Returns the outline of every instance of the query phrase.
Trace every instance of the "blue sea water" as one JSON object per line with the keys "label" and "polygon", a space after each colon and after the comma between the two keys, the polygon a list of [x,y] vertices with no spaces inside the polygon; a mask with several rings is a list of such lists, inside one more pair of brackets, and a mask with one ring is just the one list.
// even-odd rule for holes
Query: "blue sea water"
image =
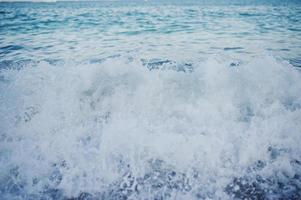
{"label": "blue sea water", "polygon": [[48,199],[103,199],[108,200],[135,199],[301,199],[301,4],[297,1],[202,1],[195,2],[152,1],[114,2],[0,3],[0,199]]}

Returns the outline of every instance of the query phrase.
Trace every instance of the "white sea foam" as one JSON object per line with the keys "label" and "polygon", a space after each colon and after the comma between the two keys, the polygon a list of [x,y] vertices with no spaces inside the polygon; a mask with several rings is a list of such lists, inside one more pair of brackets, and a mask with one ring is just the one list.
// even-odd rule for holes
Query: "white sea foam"
{"label": "white sea foam", "polygon": [[[150,176],[153,183],[160,179],[162,188],[167,188],[164,176],[153,177],[153,171],[170,171],[187,178],[181,178],[184,188],[188,185],[188,189],[178,188],[169,192],[170,196],[178,199],[209,198],[229,198],[226,189],[235,177],[254,177],[258,175],[264,178],[277,176],[280,180],[300,174],[300,169],[291,163],[300,160],[301,146],[301,73],[287,63],[265,56],[237,66],[228,66],[230,62],[212,57],[203,62],[194,61],[192,72],[183,72],[171,64],[164,64],[150,71],[140,59],[113,58],[97,64],[77,64],[69,62],[59,66],[50,65],[42,62],[33,67],[28,66],[20,70],[1,70],[1,107],[0,183],[6,185],[6,191],[1,191],[4,197],[9,199],[13,195],[38,195],[50,188],[58,189],[64,197],[73,197],[84,193],[108,195],[107,191],[122,187],[120,182],[125,176],[134,177],[137,189],[139,184],[138,177]],[[151,182],[144,181],[137,192],[128,193],[128,198],[154,197],[161,189],[154,188]],[[251,168],[259,162],[264,163],[260,170]],[[283,179],[280,174],[285,174]]]}

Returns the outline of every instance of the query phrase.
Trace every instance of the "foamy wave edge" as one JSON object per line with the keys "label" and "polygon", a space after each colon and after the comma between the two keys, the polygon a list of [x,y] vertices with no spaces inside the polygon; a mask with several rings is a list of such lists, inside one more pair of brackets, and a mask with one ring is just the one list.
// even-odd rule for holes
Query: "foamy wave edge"
{"label": "foamy wave edge", "polygon": [[210,58],[205,61],[180,62],[121,58],[113,58],[97,63],[84,63],[79,64],[68,62],[58,65],[53,65],[43,62],[17,70],[9,69],[1,70],[0,97],[1,104],[0,167],[0,194],[3,199],[32,199],[37,198],[60,199],[76,198],[81,199],[203,199],[261,198],[274,199],[300,197],[301,137],[301,79],[300,72],[286,62],[277,60],[269,55],[243,63],[237,63],[214,58]]}

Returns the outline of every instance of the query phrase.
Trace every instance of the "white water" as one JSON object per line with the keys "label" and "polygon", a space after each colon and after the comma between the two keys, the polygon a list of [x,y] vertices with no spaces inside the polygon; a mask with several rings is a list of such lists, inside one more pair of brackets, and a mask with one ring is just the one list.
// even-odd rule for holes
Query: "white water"
{"label": "white water", "polygon": [[[229,66],[230,61],[213,56],[204,61],[193,60],[191,72],[178,71],[183,64],[170,63],[159,65],[159,69],[149,71],[140,59],[113,58],[97,64],[83,64],[69,62],[56,66],[41,62],[34,66],[28,66],[18,70],[9,69],[1,71],[0,98],[1,137],[0,156],[1,167],[0,176],[1,184],[14,188],[2,193],[4,199],[14,198],[10,195],[38,195],[47,188],[55,188],[62,191],[64,197],[76,197],[83,192],[100,194],[118,186],[119,182],[129,173],[134,177],[143,177],[160,167],[159,171],[174,171],[185,176],[184,180],[190,188],[186,190],[177,189],[169,192],[171,197],[179,199],[209,198],[218,199],[231,198],[226,194],[225,189],[235,177],[249,177],[253,180],[257,174],[264,178],[273,177],[284,182],[301,173],[300,165],[296,165],[292,161],[301,159],[301,76],[299,71],[284,61],[278,61],[269,55],[255,58],[238,66]],[[127,195],[131,199],[151,198],[167,191],[164,178],[153,177],[152,181],[144,183],[139,192]],[[162,181],[160,189],[153,187],[151,182]],[[261,169],[252,168],[259,161],[265,165]]]}

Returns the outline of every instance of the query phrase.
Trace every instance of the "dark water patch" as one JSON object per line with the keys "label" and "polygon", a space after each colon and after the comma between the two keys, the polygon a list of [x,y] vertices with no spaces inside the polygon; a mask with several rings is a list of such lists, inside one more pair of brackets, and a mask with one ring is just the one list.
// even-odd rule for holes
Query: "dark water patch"
{"label": "dark water patch", "polygon": [[123,35],[131,36],[138,35],[144,33],[144,31],[142,30],[138,30],[140,31],[126,31],[118,32],[118,34]]}
{"label": "dark water patch", "polygon": [[27,17],[22,19],[21,21],[26,22],[35,22],[33,21],[37,20],[37,18],[30,16]]}
{"label": "dark water patch", "polygon": [[249,36],[253,34],[254,33],[243,31],[242,32],[238,32],[232,33],[230,34],[233,35],[239,38],[244,38],[245,36]]}
{"label": "dark water patch", "polygon": [[146,67],[150,70],[157,69],[159,69],[159,67],[165,64],[170,64],[174,62],[170,60],[151,59],[151,60],[142,59],[141,62],[142,60],[143,65],[148,66]]}
{"label": "dark water patch", "polygon": [[77,16],[78,17],[84,17],[84,18],[88,17],[92,17],[94,16],[90,13],[82,13]]}
{"label": "dark water patch", "polygon": [[191,63],[186,63],[177,62],[172,60],[166,59],[151,59],[149,60],[145,59],[141,59],[143,65],[147,67],[150,70],[172,70],[180,72],[193,72],[193,64]]}
{"label": "dark water patch", "polygon": [[[100,199],[113,200],[140,199],[147,195],[149,199],[173,199],[175,194],[186,194],[190,193],[197,198],[203,199],[215,197],[207,191],[195,190],[197,186],[196,183],[200,184],[201,189],[207,186],[202,184],[200,175],[196,172],[188,173],[177,171],[174,167],[159,159],[151,159],[146,164],[144,173],[138,175],[133,172],[131,166],[120,160],[120,169],[123,175],[101,191],[93,193],[82,191],[78,196],[66,197],[63,190],[57,189],[64,175],[60,173],[60,168],[68,169],[67,163],[63,162],[53,165],[53,171],[48,178],[51,184],[47,185],[37,194],[26,194],[25,187],[27,184],[20,179],[20,172],[18,167],[13,167],[5,178],[0,180],[0,189],[1,195],[5,195],[9,197],[19,197],[23,199],[68,200],[93,200]],[[258,173],[270,164],[260,160],[256,162],[247,169],[247,174],[239,177],[234,177],[224,189],[231,199],[269,200],[276,199],[294,199],[296,200],[301,198],[301,178],[300,174],[301,166],[301,162],[296,159],[292,159],[290,163],[292,169],[296,172],[294,176],[289,176],[284,172],[275,172],[272,176],[264,177]],[[38,183],[37,178],[32,182]],[[276,155],[275,159],[279,158]]]}
{"label": "dark water patch", "polygon": [[82,192],[78,197],[66,198],[64,199],[67,200],[95,200],[104,199],[100,197],[102,196],[101,195],[97,195],[88,193],[86,192]]}
{"label": "dark water patch", "polygon": [[[136,177],[131,170],[130,165],[123,165],[124,174],[117,180],[107,187],[107,189],[102,192],[91,193],[85,192],[81,192],[78,196],[70,197],[66,197],[63,190],[56,188],[61,181],[57,182],[57,176],[55,176],[55,180],[52,180],[53,174],[49,178],[53,186],[47,185],[37,194],[26,194],[24,187],[27,185],[23,182],[18,183],[14,182],[10,185],[9,189],[0,187],[0,191],[1,193],[11,197],[15,197],[19,196],[23,199],[67,200],[91,200],[102,199],[111,200],[140,199],[147,194],[151,194],[150,199],[171,199],[173,193],[189,193],[192,189],[191,179],[185,173],[174,170],[172,166],[167,165],[164,161],[157,159],[152,159],[148,161],[145,174]],[[9,181],[19,176],[19,168],[13,168],[8,177]],[[55,174],[62,165],[53,165]],[[4,182],[0,181],[0,184],[3,184],[3,187],[7,187],[7,181]]]}
{"label": "dark water patch", "polygon": [[54,59],[48,58],[46,59],[41,60],[45,62],[46,62],[51,65],[62,65],[66,62],[62,59]]}
{"label": "dark water patch", "polygon": [[288,30],[296,32],[301,32],[301,29],[295,28],[288,28]]}
{"label": "dark water patch", "polygon": [[54,47],[54,45],[46,45],[42,46],[37,46],[32,48],[32,50],[42,50],[49,49]]}
{"label": "dark water patch", "polygon": [[24,46],[18,45],[8,45],[6,46],[0,47],[0,54],[5,54],[15,51],[19,50],[24,49]]}
{"label": "dark water patch", "polygon": [[248,180],[247,178],[234,178],[232,182],[225,188],[226,193],[228,193],[230,197],[237,199],[241,199],[260,200],[265,199],[265,193],[264,191],[257,182],[253,182],[252,180]]}
{"label": "dark water patch", "polygon": [[15,123],[16,125],[22,123],[27,123],[33,119],[31,118],[34,118],[39,112],[38,108],[31,106],[26,108],[25,108],[24,112],[20,114],[15,116]]}
{"label": "dark water patch", "polygon": [[260,13],[254,13],[243,12],[239,13],[240,16],[247,17],[251,17],[264,16],[264,14]]}
{"label": "dark water patch", "polygon": [[289,59],[289,63],[295,67],[301,68],[301,58],[291,58],[293,59]]}
{"label": "dark water patch", "polygon": [[241,121],[246,122],[250,122],[255,115],[254,112],[250,106],[242,106],[244,107],[240,108],[240,115],[238,120]]}
{"label": "dark water patch", "polygon": [[120,179],[111,185],[110,189],[106,192],[101,195],[105,199],[139,199],[139,196],[146,194],[150,192],[152,195],[151,199],[169,199],[172,195],[173,192],[184,193],[190,192],[192,188],[190,180],[186,174],[181,172],[174,171],[171,166],[166,165],[165,161],[154,159],[149,161],[148,168],[147,172],[143,176],[135,177],[131,171],[126,172]]}
{"label": "dark water patch", "polygon": [[222,50],[226,51],[230,51],[241,50],[245,49],[242,47],[226,47]]}
{"label": "dark water patch", "polygon": [[295,23],[297,23],[301,21],[301,19],[298,18],[298,16],[287,16],[287,18],[290,22]]}
{"label": "dark water patch", "polygon": [[274,161],[284,154],[287,153],[289,153],[289,149],[276,147],[274,146],[269,146],[268,149],[268,151],[270,158],[271,161]]}
{"label": "dark water patch", "polygon": [[101,58],[91,58],[90,60],[89,58],[89,63],[94,64],[98,63],[97,64],[103,63],[102,62],[106,59]]}
{"label": "dark water patch", "polygon": [[0,59],[0,69],[14,69],[18,70],[26,66],[30,65],[34,65],[38,62],[34,62],[33,60],[27,59],[24,59],[20,60],[3,60],[1,61]]}
{"label": "dark water patch", "polygon": [[186,13],[191,17],[195,16],[199,13],[198,10],[194,9],[188,9],[184,11]]}
{"label": "dark water patch", "polygon": [[241,65],[243,63],[240,61],[234,61],[230,63],[229,66],[232,67],[237,67]]}
{"label": "dark water patch", "polygon": [[[301,199],[301,182],[300,171],[301,165],[300,161],[296,160],[292,160],[291,165],[296,173],[293,177],[287,175],[283,172],[278,172],[273,175],[268,177],[264,177],[255,173],[251,176],[236,177],[226,186],[225,191],[230,197],[235,199],[268,200],[276,199],[280,200],[287,199],[292,199],[297,200]],[[262,161],[258,161],[254,166],[249,169],[249,173],[250,173],[262,170],[266,165],[266,163]]]}
{"label": "dark water patch", "polygon": [[15,196],[23,196],[24,194],[24,190],[25,182],[22,181],[20,177],[19,167],[15,166],[11,168],[6,175],[1,177],[0,180],[0,195],[5,195],[5,193],[8,197],[8,194],[12,194]]}
{"label": "dark water patch", "polygon": [[286,109],[292,111],[301,110],[301,104],[295,101],[289,100],[288,100],[283,103]]}
{"label": "dark water patch", "polygon": [[62,190],[53,188],[46,188],[45,190],[41,192],[39,196],[40,196],[40,199],[51,200],[63,200],[67,198],[64,196],[64,192]]}

